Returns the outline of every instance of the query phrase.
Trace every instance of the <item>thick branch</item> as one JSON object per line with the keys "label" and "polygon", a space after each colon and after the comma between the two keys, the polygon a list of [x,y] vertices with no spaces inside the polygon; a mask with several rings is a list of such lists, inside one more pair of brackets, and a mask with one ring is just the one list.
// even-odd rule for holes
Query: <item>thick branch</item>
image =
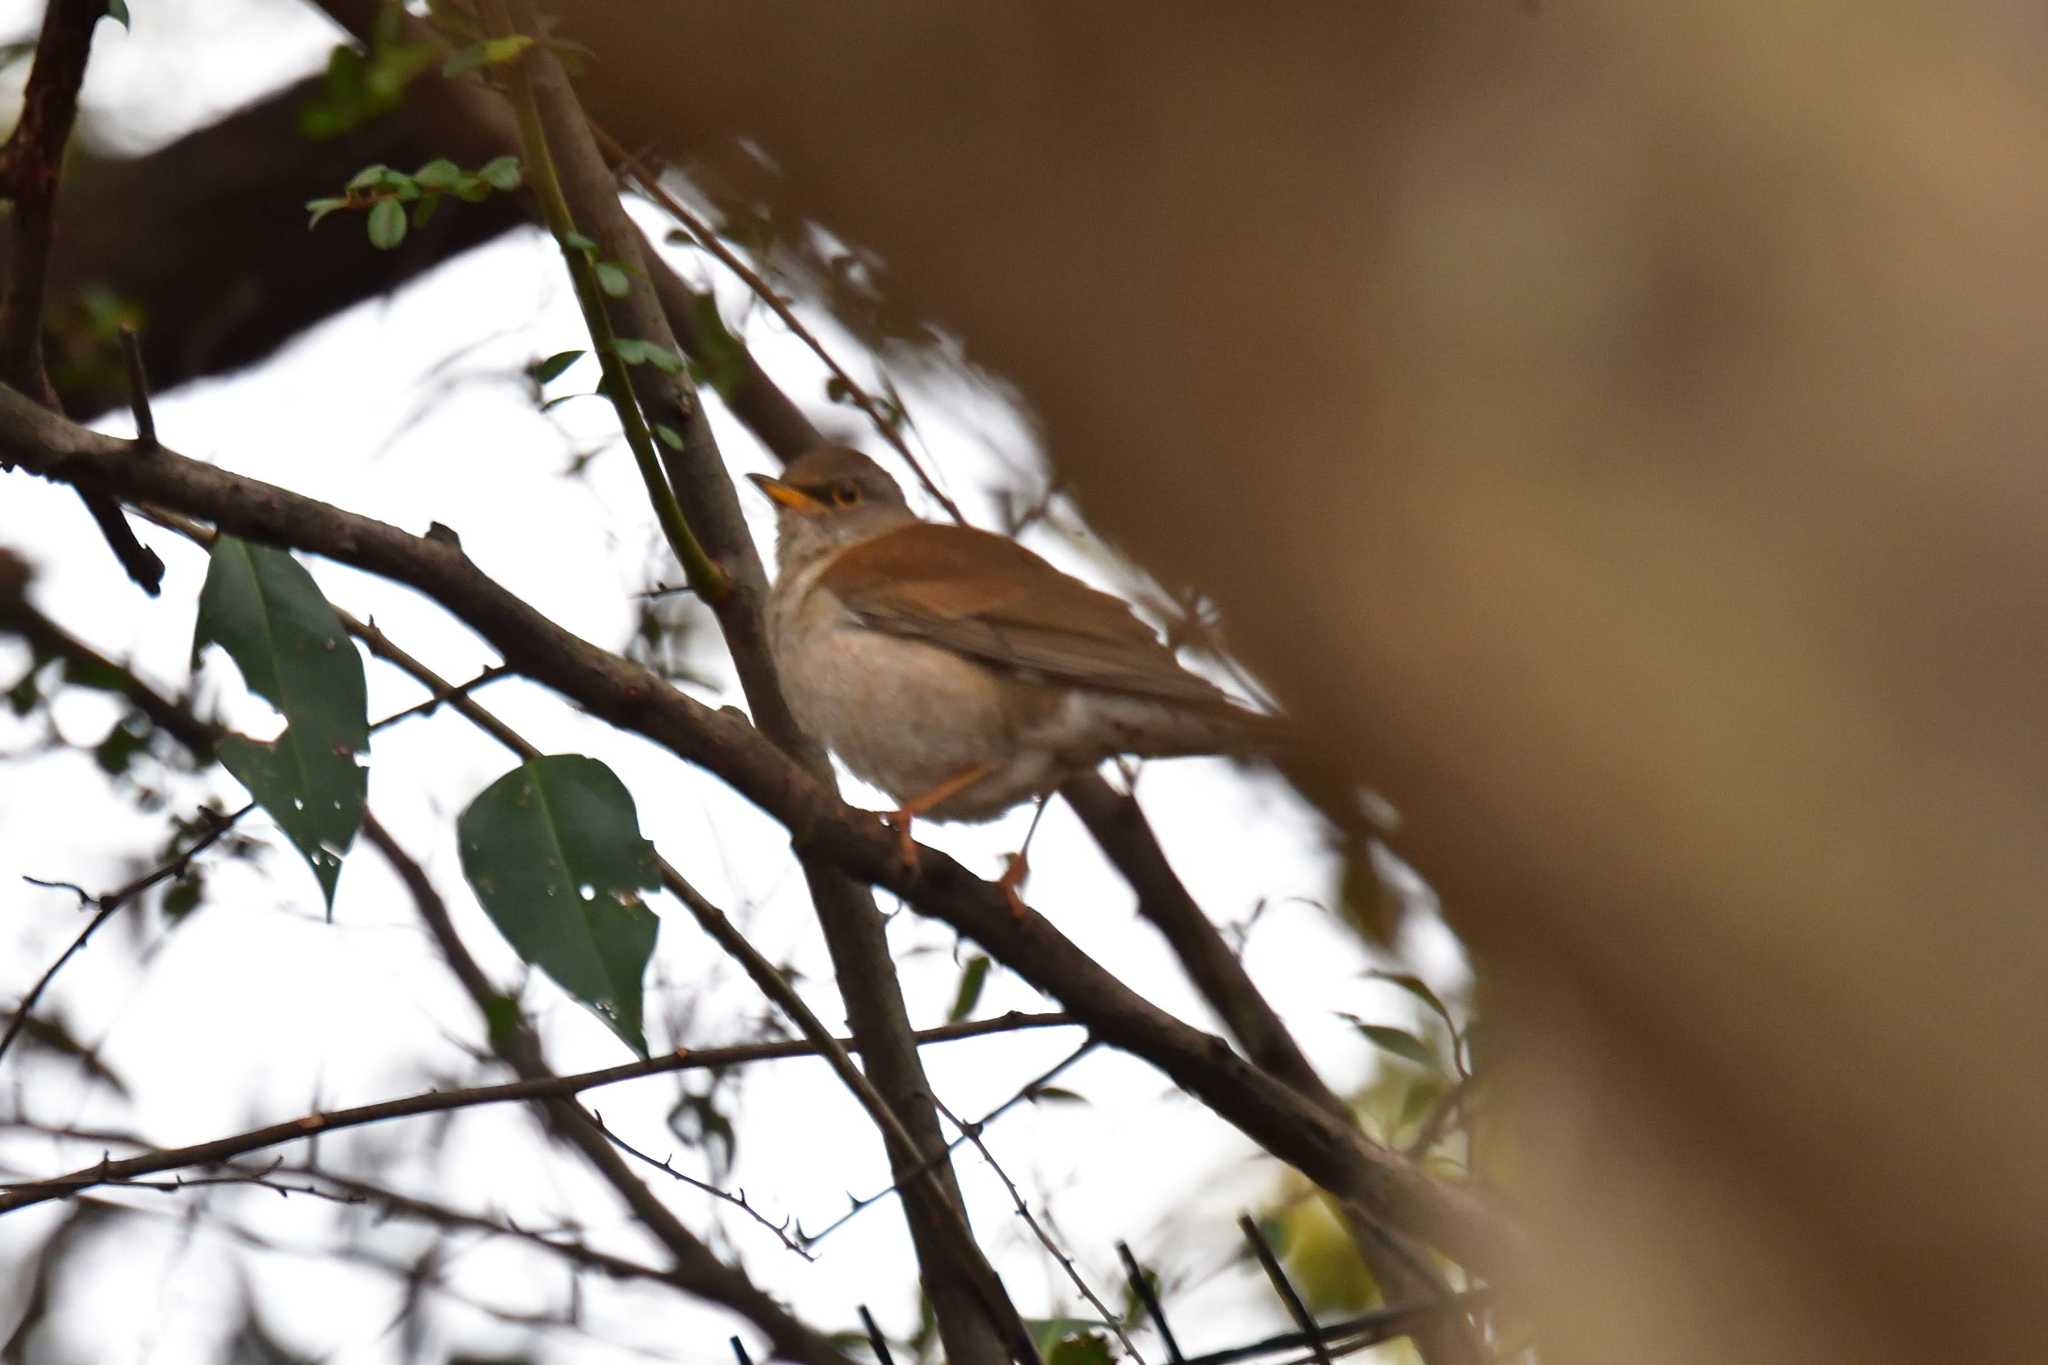
{"label": "thick branch", "polygon": [[[0,153],[0,192],[13,200],[10,268],[0,298],[0,379],[53,408],[59,405],[44,365],[43,338],[46,283],[55,231],[55,204],[64,151],[70,134],[95,24],[104,12],[104,0],[52,0],[46,10],[19,121]],[[161,560],[138,541],[114,500],[87,494],[86,505],[107,542],[132,579],[153,596],[159,591],[163,570]]]}
{"label": "thick branch", "polygon": [[[961,1365],[993,1365],[1010,1356],[1029,1363],[1037,1358],[1031,1335],[972,1235],[916,1050],[881,918],[867,889],[838,871],[805,858],[805,873],[855,1034],[865,1040],[864,1061],[913,1143],[884,1142],[893,1168],[922,1174],[904,1182],[904,1204],[921,1272],[949,1358]],[[649,426],[673,434],[660,453],[676,501],[721,573],[720,591],[702,594],[717,617],[747,701],[762,732],[820,781],[830,781],[824,751],[798,727],[781,690],[764,626],[767,582],[700,397],[686,370],[669,374],[650,364],[631,369],[632,392]],[[527,144],[545,146],[551,156],[541,193],[560,197],[551,219],[571,214],[598,243],[600,254],[624,266],[629,290],[608,306],[616,332],[673,352],[676,340],[647,276],[640,234],[630,223],[575,93],[553,52],[540,44],[528,50],[512,77]],[[512,0],[513,20],[523,32],[540,34],[539,17],[529,0]],[[686,561],[693,583],[701,575]]]}
{"label": "thick branch", "polygon": [[894,837],[870,816],[850,810],[735,714],[705,708],[642,668],[570,635],[480,572],[457,548],[160,450],[145,461],[130,456],[131,444],[81,428],[9,392],[0,392],[0,456],[48,477],[207,518],[232,533],[307,550],[408,584],[431,596],[492,642],[509,665],[566,695],[600,718],[653,740],[715,773],[786,826],[804,853],[901,895],[920,911],[954,926],[1036,987],[1052,995],[1103,1040],[1151,1062],[1259,1144],[1343,1199],[1355,1200],[1374,1217],[1415,1231],[1472,1265],[1488,1262],[1504,1229],[1493,1225],[1474,1195],[1434,1182],[1410,1163],[1368,1142],[1214,1038],[1177,1021],[1138,997],[1035,914],[1017,915],[1000,891],[935,850],[920,847],[914,869],[897,862]]}
{"label": "thick branch", "polygon": [[[1064,785],[1061,793],[1137,893],[1139,910],[1165,937],[1192,981],[1252,1061],[1339,1122],[1356,1129],[1354,1111],[1323,1081],[1221,935],[1172,868],[1133,797],[1115,792],[1101,776],[1092,774]],[[1422,1250],[1396,1228],[1369,1220],[1347,1208],[1347,1224],[1355,1246],[1390,1302],[1436,1302],[1451,1293],[1448,1283]],[[1431,1365],[1456,1365],[1483,1359],[1482,1350],[1463,1319],[1447,1316],[1428,1323],[1418,1345]]]}

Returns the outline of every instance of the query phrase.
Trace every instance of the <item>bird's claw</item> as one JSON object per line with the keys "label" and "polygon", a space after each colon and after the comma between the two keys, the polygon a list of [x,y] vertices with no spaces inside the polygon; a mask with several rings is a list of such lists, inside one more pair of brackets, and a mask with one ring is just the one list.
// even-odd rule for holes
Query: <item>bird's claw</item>
{"label": "bird's claw", "polygon": [[1030,873],[1026,855],[1021,852],[1005,855],[1005,870],[998,879],[996,884],[1003,893],[1013,915],[1021,921],[1029,912],[1029,908],[1021,898],[1020,889]]}
{"label": "bird's claw", "polygon": [[906,809],[884,813],[881,817],[883,823],[895,832],[897,840],[896,862],[903,875],[910,876],[918,868],[918,854],[912,831],[915,815]]}

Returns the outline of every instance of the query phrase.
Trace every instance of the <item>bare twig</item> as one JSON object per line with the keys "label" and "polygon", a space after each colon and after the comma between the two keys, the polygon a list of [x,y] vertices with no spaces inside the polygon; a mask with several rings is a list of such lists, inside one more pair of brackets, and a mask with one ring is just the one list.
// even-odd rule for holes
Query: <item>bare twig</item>
{"label": "bare twig", "polygon": [[412,585],[451,610],[492,644],[510,667],[569,696],[598,718],[649,738],[686,760],[704,764],[791,831],[807,860],[891,889],[919,910],[966,933],[1027,982],[1057,998],[1106,1042],[1143,1057],[1255,1141],[1337,1195],[1395,1227],[1415,1228],[1469,1264],[1491,1260],[1506,1229],[1479,1194],[1447,1185],[1360,1135],[1220,1043],[1142,1000],[1035,913],[1018,914],[1000,890],[931,847],[919,847],[914,868],[900,862],[895,836],[869,815],[852,810],[735,713],[706,707],[646,670],[573,636],[487,577],[458,549],[163,450],[145,461],[131,458],[132,443],[94,433],[0,389],[0,455],[40,475],[210,519],[221,529],[320,554]]}
{"label": "bare twig", "polygon": [[925,490],[942,506],[954,523],[966,524],[958,506],[938,487],[903,438],[898,427],[793,312],[787,301],[725,244],[709,225],[674,198],[660,183],[659,174],[628,153],[593,119],[590,128],[608,159],[622,168],[651,200],[676,220],[698,244],[740,279],[829,370],[837,384],[899,453]]}
{"label": "bare twig", "polygon": [[[0,291],[0,380],[55,412],[60,406],[45,369],[42,341],[49,259],[55,236],[55,206],[63,154],[76,114],[77,95],[85,71],[94,25],[105,12],[104,0],[51,0],[45,11],[18,123],[0,151],[0,194],[12,200],[12,247],[4,289]],[[163,562],[137,539],[114,498],[95,492],[83,494],[87,507],[127,574],[153,597],[160,591]]]}
{"label": "bare twig", "polygon": [[814,1247],[870,1206],[899,1191],[903,1184],[983,1131],[991,1123],[1017,1104],[1034,1097],[1037,1092],[1095,1048],[1098,1043],[1091,1038],[1047,1071],[1032,1079],[1007,1099],[970,1124],[962,1125],[953,1120],[959,1132],[941,1151],[925,1158],[917,1167],[894,1180],[887,1186],[866,1197],[853,1199],[848,1210],[814,1234],[798,1233],[805,1246]]}
{"label": "bare twig", "polygon": [[129,387],[131,411],[136,425],[138,442],[145,450],[158,444],[145,366],[138,333],[134,328],[124,323],[118,329]]}
{"label": "bare twig", "polygon": [[177,856],[126,884],[95,899],[72,883],[45,881],[31,877],[23,878],[33,884],[70,890],[78,895],[83,906],[97,907],[95,915],[54,962],[42,974],[21,1001],[0,1039],[0,1058],[4,1056],[17,1037],[40,998],[61,969],[75,956],[106,921],[141,893],[163,881],[181,874],[196,856],[224,836],[240,818],[254,808],[253,802],[224,817],[202,810],[201,815],[212,821],[210,828]]}
{"label": "bare twig", "polygon": [[1255,1221],[1248,1215],[1241,1215],[1239,1225],[1269,1279],[1297,1326],[1307,1339],[1317,1365],[1334,1365],[1318,1327]]}
{"label": "bare twig", "polygon": [[1048,1253],[1053,1256],[1078,1291],[1116,1335],[1128,1357],[1139,1365],[1145,1365],[1144,1360],[1128,1336],[1119,1316],[1110,1310],[1082,1276],[1074,1258],[1061,1247],[1030,1209],[1015,1182],[997,1161],[981,1135],[981,1125],[965,1126],[940,1101],[940,1108],[977,1150],[1008,1191],[1017,1212]]}
{"label": "bare twig", "polygon": [[816,1259],[800,1242],[791,1237],[789,1232],[790,1222],[786,1219],[780,1224],[771,1221],[746,1198],[744,1190],[728,1191],[675,1168],[670,1158],[656,1158],[629,1143],[606,1125],[600,1112],[593,1110],[589,1113],[600,1132],[620,1150],[678,1181],[737,1208],[774,1235],[791,1251],[808,1261]]}

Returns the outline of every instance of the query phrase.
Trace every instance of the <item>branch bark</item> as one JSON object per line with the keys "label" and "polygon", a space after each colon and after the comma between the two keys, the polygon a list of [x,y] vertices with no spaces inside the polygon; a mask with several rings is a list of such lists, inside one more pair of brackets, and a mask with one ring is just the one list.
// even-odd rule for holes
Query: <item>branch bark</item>
{"label": "branch bark", "polygon": [[[906,1148],[882,1128],[885,1150],[903,1185],[904,1206],[926,1290],[949,1358],[963,1365],[996,1365],[1010,1357],[1030,1363],[1038,1357],[1029,1332],[973,1236],[916,1048],[884,928],[869,891],[840,871],[807,858],[803,866],[854,1034],[863,1040],[863,1062],[913,1143]],[[676,434],[659,451],[681,513],[723,576],[717,592],[702,594],[717,618],[747,701],[762,732],[817,780],[830,783],[830,768],[822,748],[798,728],[781,690],[764,628],[767,582],[702,402],[686,370],[671,375],[650,364],[630,368],[631,387],[649,428]],[[668,319],[647,280],[647,257],[562,66],[542,42],[535,42],[512,75],[518,101],[536,104],[540,129],[530,129],[526,142],[543,142],[567,209],[605,257],[625,267],[629,292],[608,304],[614,333],[676,350]],[[517,30],[538,38],[543,31],[531,0],[512,0],[511,19]]]}
{"label": "branch bark", "polygon": [[1254,1140],[1344,1200],[1354,1200],[1372,1217],[1411,1230],[1475,1268],[1490,1263],[1508,1229],[1498,1225],[1476,1195],[1435,1182],[1411,1163],[1367,1141],[1215,1038],[1177,1021],[1131,992],[1035,914],[1017,916],[1001,892],[935,850],[920,847],[914,869],[897,863],[894,836],[871,816],[851,810],[736,714],[703,707],[644,669],[570,635],[486,576],[458,549],[160,449],[144,460],[133,457],[132,444],[79,427],[9,391],[0,391],[0,455],[40,475],[140,502],[161,503],[251,539],[307,550],[411,585],[439,602],[492,642],[510,666],[571,698],[597,717],[646,737],[715,773],[789,829],[801,853],[899,894],[915,908],[960,930],[1037,988],[1049,993],[1106,1042],[1146,1059]]}
{"label": "branch bark", "polygon": [[[56,410],[60,406],[44,364],[43,333],[48,267],[55,235],[55,209],[59,178],[95,26],[105,11],[103,0],[52,0],[45,12],[19,121],[0,153],[0,193],[13,200],[10,269],[0,296],[0,379]],[[163,562],[137,539],[117,503],[98,495],[86,495],[85,503],[100,531],[130,577],[153,597],[160,590]]]}

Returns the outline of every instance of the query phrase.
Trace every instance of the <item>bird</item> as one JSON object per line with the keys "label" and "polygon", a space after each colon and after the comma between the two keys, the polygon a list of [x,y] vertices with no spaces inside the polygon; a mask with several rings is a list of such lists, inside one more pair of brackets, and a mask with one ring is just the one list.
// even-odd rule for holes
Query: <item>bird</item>
{"label": "bird", "polygon": [[[899,803],[882,817],[897,831],[902,862],[915,866],[912,820],[982,822],[1034,798],[1042,803],[1057,786],[1112,756],[1163,757],[1251,751],[1270,746],[1279,720],[1243,706],[1186,668],[1123,599],[1088,586],[1007,537],[967,526],[923,521],[909,506],[898,484],[865,453],[830,444],[800,454],[779,476],[748,475],[777,509],[777,576],[764,607],[768,644],[793,715],[855,774]],[[1015,906],[1026,863],[1020,850],[1000,881]]]}

